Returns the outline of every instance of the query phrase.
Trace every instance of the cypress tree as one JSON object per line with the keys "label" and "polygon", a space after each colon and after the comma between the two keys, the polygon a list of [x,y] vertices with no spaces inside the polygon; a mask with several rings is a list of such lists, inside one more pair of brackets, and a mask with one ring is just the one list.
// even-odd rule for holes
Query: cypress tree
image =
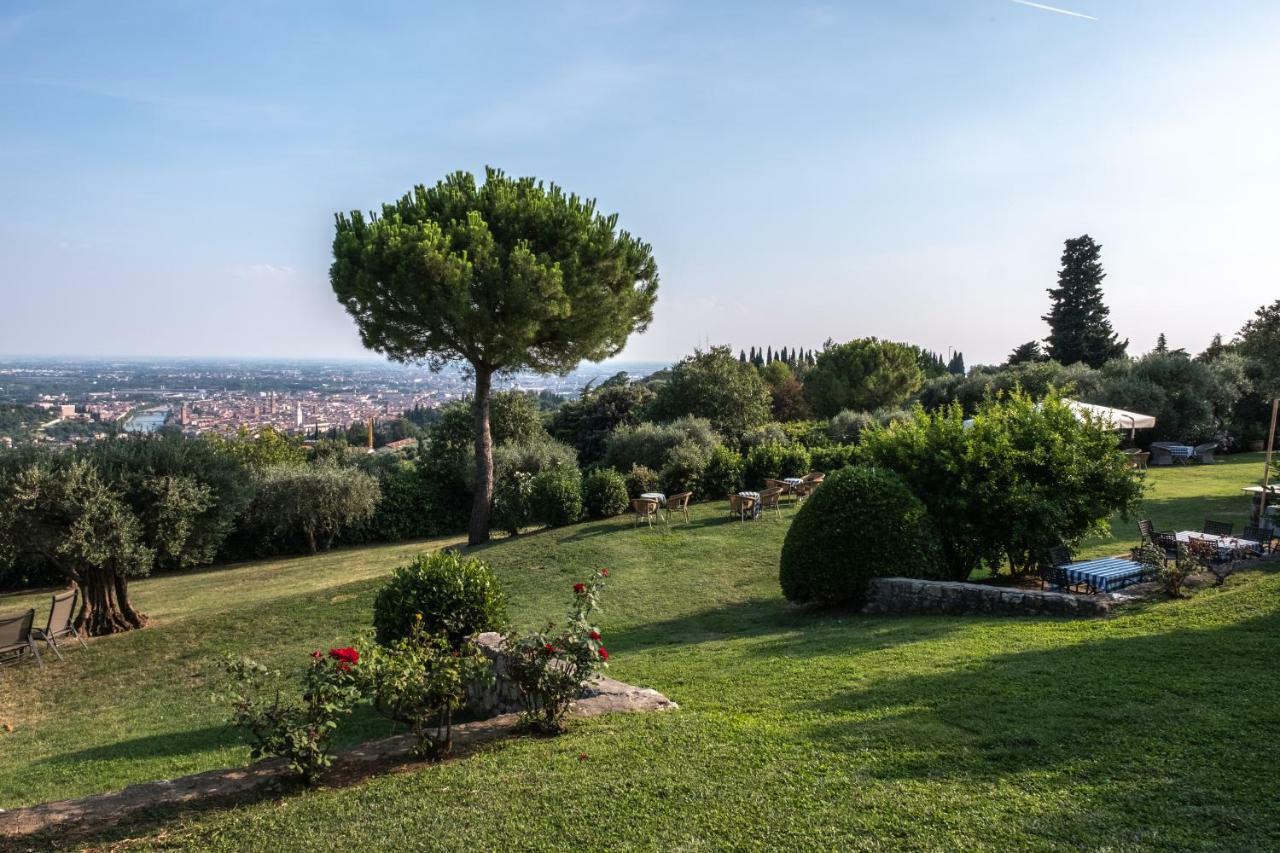
{"label": "cypress tree", "polygon": [[1050,331],[1047,340],[1050,357],[1064,365],[1081,362],[1096,369],[1107,361],[1124,355],[1128,341],[1119,341],[1109,321],[1109,310],[1103,301],[1101,283],[1105,275],[1100,260],[1100,246],[1088,234],[1066,241],[1056,288],[1047,289],[1052,301],[1050,312],[1042,318],[1049,323]]}
{"label": "cypress tree", "polygon": [[1155,348],[1155,352],[1160,353],[1166,353],[1168,350],[1167,341],[1165,333],[1161,332],[1158,336]]}

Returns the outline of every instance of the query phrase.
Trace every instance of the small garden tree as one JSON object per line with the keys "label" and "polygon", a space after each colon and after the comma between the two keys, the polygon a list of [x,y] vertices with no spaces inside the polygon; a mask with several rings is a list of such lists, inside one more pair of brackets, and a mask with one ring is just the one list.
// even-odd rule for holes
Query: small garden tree
{"label": "small garden tree", "polygon": [[430,188],[420,185],[380,213],[337,215],[330,279],[335,294],[355,320],[365,345],[398,362],[427,362],[434,370],[454,361],[468,366],[475,383],[473,434],[475,481],[468,542],[476,544],[488,539],[493,477],[489,400],[494,374],[524,368],[564,374],[584,359],[597,361],[620,352],[631,332],[645,329],[651,320],[659,277],[649,246],[617,228],[617,217],[598,214],[594,203],[530,178],[514,179],[488,168],[483,185],[467,172],[456,172]]}
{"label": "small garden tree", "polygon": [[1057,287],[1048,289],[1052,303],[1050,312],[1042,318],[1049,324],[1048,351],[1051,358],[1066,366],[1079,362],[1098,369],[1105,361],[1124,356],[1128,341],[1120,341],[1111,326],[1108,307],[1104,304],[1101,284],[1105,276],[1100,260],[1101,247],[1088,234],[1065,241]]}
{"label": "small garden tree", "polygon": [[674,420],[683,416],[706,418],[719,433],[736,439],[749,430],[768,421],[770,416],[770,395],[756,368],[740,363],[727,346],[716,346],[705,352],[698,350],[672,367],[669,378],[659,387],[650,408],[650,416],[657,421]]}

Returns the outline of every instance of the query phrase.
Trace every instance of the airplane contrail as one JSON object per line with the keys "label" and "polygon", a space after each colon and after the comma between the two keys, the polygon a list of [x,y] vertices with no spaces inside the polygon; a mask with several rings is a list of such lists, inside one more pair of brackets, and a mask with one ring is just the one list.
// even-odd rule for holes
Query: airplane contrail
{"label": "airplane contrail", "polygon": [[1089,15],[1057,7],[1047,5],[1035,2],[1031,0],[1009,0],[1009,2],[1051,12],[1092,21],[1098,21],[1096,17]]}

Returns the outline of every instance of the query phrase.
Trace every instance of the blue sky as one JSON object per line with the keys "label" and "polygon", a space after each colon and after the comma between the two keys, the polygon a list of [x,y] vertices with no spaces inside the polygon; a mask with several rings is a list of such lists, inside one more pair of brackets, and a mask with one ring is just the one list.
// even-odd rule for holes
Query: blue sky
{"label": "blue sky", "polygon": [[592,197],[653,246],[663,280],[654,324],[624,354],[635,359],[672,358],[704,343],[819,346],[823,340],[875,335],[964,351],[969,362],[998,361],[1019,342],[1040,336],[1063,239],[1088,231],[1101,242],[1114,325],[1144,352],[1164,330],[1173,346],[1201,349],[1215,330],[1229,334],[1279,292],[1280,6],[1274,2],[1054,1],[1095,21],[1004,0],[889,0],[824,4],[659,2],[476,4],[0,2],[0,354],[347,356],[361,354],[358,336],[328,287],[327,272],[334,211],[372,207],[456,169],[533,174]]}

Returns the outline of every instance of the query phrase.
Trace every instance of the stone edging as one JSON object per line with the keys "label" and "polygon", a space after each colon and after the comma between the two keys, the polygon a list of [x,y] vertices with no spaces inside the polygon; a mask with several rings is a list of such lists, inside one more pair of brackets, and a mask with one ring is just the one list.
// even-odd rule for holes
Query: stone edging
{"label": "stone edging", "polygon": [[[44,832],[71,831],[81,827],[105,828],[142,811],[178,806],[204,806],[261,790],[285,781],[288,771],[282,759],[268,759],[240,768],[209,771],[172,780],[162,780],[132,785],[120,791],[14,809],[0,814],[0,838],[18,838]],[[413,756],[414,738],[405,734],[367,742],[336,754],[333,765],[322,775],[321,784],[344,784],[397,767],[426,763]],[[656,690],[635,687],[606,677],[598,677],[570,710],[573,716],[588,717],[611,713],[672,710],[679,707]],[[460,753],[513,732],[519,715],[510,713],[482,720],[458,724],[453,727],[454,750]]]}
{"label": "stone edging", "polygon": [[916,579],[900,577],[886,577],[872,579],[865,611],[870,614],[1036,615],[1105,616],[1110,612],[1112,601],[1107,597],[1022,588],[1002,587],[982,584]]}

